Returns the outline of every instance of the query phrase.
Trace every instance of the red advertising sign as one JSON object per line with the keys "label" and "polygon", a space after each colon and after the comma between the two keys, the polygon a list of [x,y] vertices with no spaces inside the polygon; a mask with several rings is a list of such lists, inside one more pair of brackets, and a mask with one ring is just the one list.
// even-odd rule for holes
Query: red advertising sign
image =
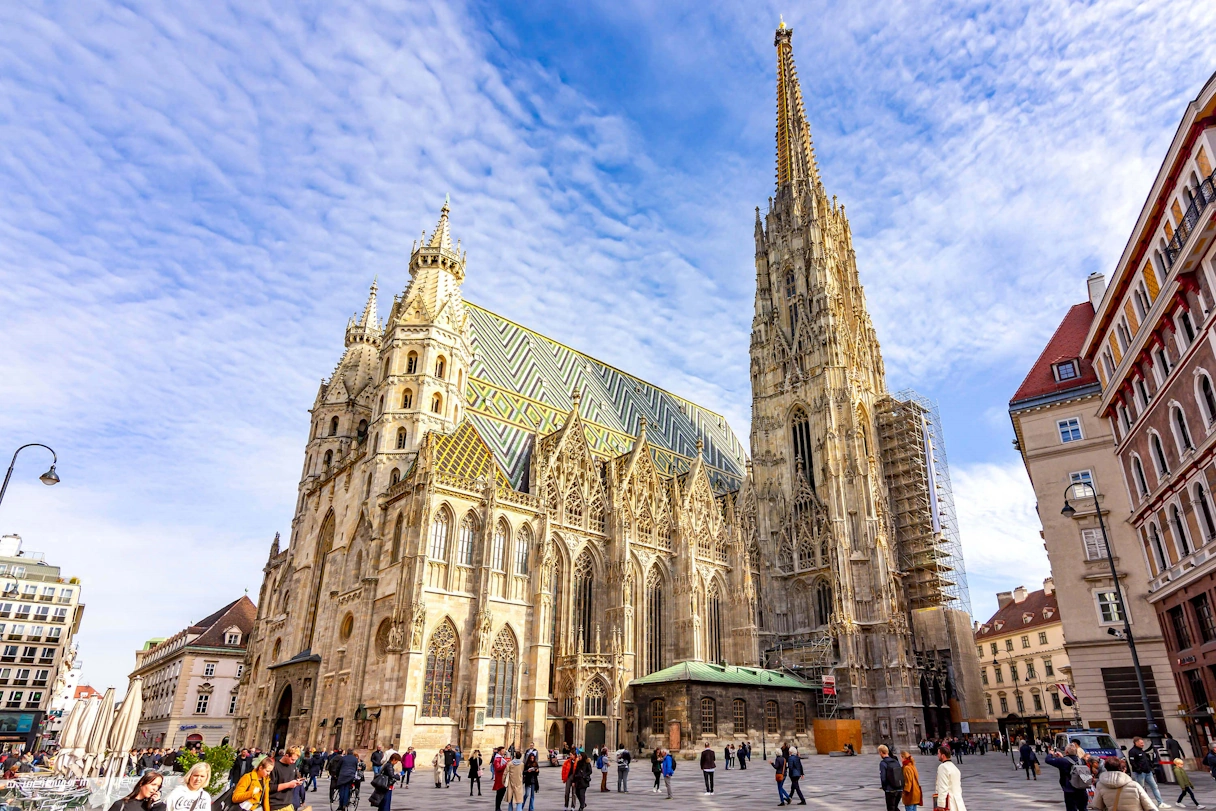
{"label": "red advertising sign", "polygon": [[826,675],[822,677],[823,691],[823,695],[836,695],[836,680],[834,676]]}

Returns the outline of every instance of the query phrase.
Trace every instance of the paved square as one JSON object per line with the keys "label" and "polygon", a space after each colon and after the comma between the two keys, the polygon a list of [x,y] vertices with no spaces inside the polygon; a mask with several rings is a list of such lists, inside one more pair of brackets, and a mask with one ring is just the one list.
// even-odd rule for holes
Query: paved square
{"label": "paved square", "polygon": [[[598,773],[587,795],[587,811],[633,811],[693,807],[714,811],[734,811],[778,805],[772,768],[760,760],[759,748],[748,770],[717,770],[714,796],[705,796],[701,773],[694,761],[680,761],[673,782],[673,801],[651,791],[653,779],[648,758],[633,765],[629,794],[615,793],[616,769],[609,770],[609,793],[600,793]],[[962,764],[964,796],[968,811],[1016,811],[1064,806],[1055,770],[1044,769],[1037,782],[1027,781],[1006,756],[991,753],[984,756],[967,756]],[[883,797],[877,786],[878,758],[874,755],[863,755],[851,758],[815,756],[804,758],[807,775],[801,783],[809,809],[883,809]],[[493,810],[494,796],[489,778],[483,780],[483,796],[469,798],[467,776],[447,788],[434,789],[430,768],[415,770],[411,788],[398,787],[394,790],[393,811],[426,811],[442,809]],[[537,810],[556,811],[562,808],[562,790],[559,768],[541,767],[541,788],[534,803]],[[1216,782],[1205,772],[1192,772],[1199,803],[1216,810]],[[937,762],[935,757],[916,758],[924,789],[925,809],[930,809]],[[309,794],[316,811],[326,811],[325,791]],[[1176,791],[1172,784],[1162,786],[1162,797],[1175,808]]]}

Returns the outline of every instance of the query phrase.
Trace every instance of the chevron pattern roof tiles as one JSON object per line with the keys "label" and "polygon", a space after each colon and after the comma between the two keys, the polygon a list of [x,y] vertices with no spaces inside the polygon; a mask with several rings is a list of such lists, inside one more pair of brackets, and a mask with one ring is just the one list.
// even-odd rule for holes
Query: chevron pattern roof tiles
{"label": "chevron pattern roof tiles", "polygon": [[695,456],[698,437],[702,440],[707,471],[716,489],[733,490],[740,486],[746,458],[745,450],[723,417],[475,305],[468,305],[474,355],[466,395],[469,412],[497,461],[515,487],[520,488],[526,478],[530,445],[526,438],[533,432],[543,435],[559,429],[573,405],[572,392],[581,389],[580,413],[586,424],[587,440],[593,452],[608,459],[630,451],[645,416],[648,439],[657,468],[668,476],[685,472]]}

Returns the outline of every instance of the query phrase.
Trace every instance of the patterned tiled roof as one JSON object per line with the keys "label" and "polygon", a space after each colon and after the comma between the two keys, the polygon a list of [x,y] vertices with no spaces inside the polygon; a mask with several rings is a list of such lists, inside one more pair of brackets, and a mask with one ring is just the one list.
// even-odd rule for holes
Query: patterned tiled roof
{"label": "patterned tiled roof", "polygon": [[780,688],[807,689],[814,689],[811,685],[783,671],[698,662],[681,662],[645,676],[631,681],[629,686],[634,686],[681,681],[721,683]]}
{"label": "patterned tiled roof", "polygon": [[[1089,386],[1099,381],[1091,361],[1079,358],[1085,339],[1095,315],[1093,307],[1088,301],[1071,307],[1010,402],[1014,404],[1027,399]],[[1058,362],[1079,359],[1080,367],[1078,377],[1057,381],[1052,366]]]}
{"label": "patterned tiled roof", "polygon": [[477,431],[469,422],[462,422],[455,432],[449,435],[435,433],[428,434],[428,440],[434,443],[429,452],[433,455],[433,467],[438,470],[475,479],[495,475],[498,481],[505,483],[505,479],[490,450]]}
{"label": "patterned tiled roof", "polygon": [[703,440],[706,470],[716,490],[735,490],[741,486],[747,454],[724,417],[470,303],[471,339],[475,352],[466,393],[469,416],[514,487],[522,488],[526,480],[533,432],[543,436],[560,428],[573,406],[572,392],[582,390],[580,412],[591,451],[602,458],[612,458],[631,451],[643,417],[647,422],[647,437],[657,469],[666,476],[685,473],[697,452],[697,439]]}

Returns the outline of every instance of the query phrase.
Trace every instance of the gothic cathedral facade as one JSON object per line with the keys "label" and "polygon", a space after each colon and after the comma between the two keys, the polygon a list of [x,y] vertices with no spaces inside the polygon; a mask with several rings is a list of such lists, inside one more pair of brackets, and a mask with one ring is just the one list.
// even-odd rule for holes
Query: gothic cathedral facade
{"label": "gothic cathedral facade", "polygon": [[[431,746],[669,744],[633,699],[630,682],[686,662],[747,668],[751,679],[768,666],[797,674],[816,688],[812,716],[857,718],[865,740],[907,744],[923,734],[957,731],[966,672],[976,671],[974,648],[931,614],[954,610],[934,588],[948,568],[934,555],[927,585],[910,598],[907,547],[913,523],[904,504],[933,501],[892,478],[893,424],[908,415],[908,406],[888,396],[879,345],[865,305],[844,209],[826,195],[818,173],[794,68],[788,27],[777,29],[777,191],[756,227],[756,300],[751,345],[751,460],[723,417],[463,300],[466,255],[452,239],[447,202],[432,233],[413,246],[408,284],[381,324],[375,284],[363,312],[348,323],[343,356],[315,399],[289,544],[271,546],[240,689],[234,740],[247,746]],[[714,726],[714,739],[754,737],[762,733],[735,718]],[[805,719],[780,732],[813,744]]]}

